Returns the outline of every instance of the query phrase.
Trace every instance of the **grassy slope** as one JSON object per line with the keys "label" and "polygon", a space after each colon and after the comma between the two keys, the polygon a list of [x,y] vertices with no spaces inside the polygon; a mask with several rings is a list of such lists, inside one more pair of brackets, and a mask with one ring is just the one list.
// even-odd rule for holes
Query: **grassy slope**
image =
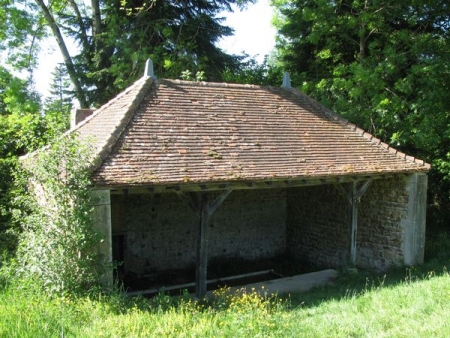
{"label": "grassy slope", "polygon": [[141,299],[127,300],[119,296],[98,298],[58,299],[51,300],[36,292],[32,297],[13,288],[0,292],[0,337],[61,337],[63,333],[67,337],[268,337],[346,337],[350,336],[389,337],[401,337],[450,336],[450,275],[445,272],[437,276],[429,275],[422,279],[401,278],[367,283],[364,276],[342,277],[335,286],[322,288],[309,293],[292,295],[288,300],[267,300],[252,294],[237,296],[221,296],[213,303],[200,305],[187,299],[181,300],[163,296],[149,301]]}

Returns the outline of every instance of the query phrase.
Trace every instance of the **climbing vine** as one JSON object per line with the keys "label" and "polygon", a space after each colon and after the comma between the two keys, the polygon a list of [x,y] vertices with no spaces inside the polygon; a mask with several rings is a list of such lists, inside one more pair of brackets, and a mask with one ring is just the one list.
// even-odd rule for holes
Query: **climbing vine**
{"label": "climbing vine", "polygon": [[96,246],[102,238],[92,228],[91,184],[88,166],[90,159],[88,147],[79,143],[75,137],[66,136],[43,151],[38,152],[23,161],[23,169],[22,176],[27,182],[27,188],[23,195],[26,207],[29,211],[22,220],[22,230],[17,254],[18,262],[18,271],[23,278],[31,278],[42,285],[45,290],[51,293],[79,292],[96,284],[102,268],[98,263]]}

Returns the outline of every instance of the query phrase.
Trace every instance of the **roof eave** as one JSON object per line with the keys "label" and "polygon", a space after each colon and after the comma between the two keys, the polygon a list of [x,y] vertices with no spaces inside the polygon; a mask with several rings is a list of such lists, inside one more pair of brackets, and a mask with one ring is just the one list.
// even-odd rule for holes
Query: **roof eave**
{"label": "roof eave", "polygon": [[407,176],[413,173],[421,173],[426,174],[428,170],[414,170],[416,171],[407,170],[394,172],[372,173],[354,173],[342,175],[292,177],[276,177],[264,179],[225,180],[190,182],[174,182],[164,183],[150,182],[135,184],[96,184],[95,189],[103,189],[125,193],[131,190],[139,192],[167,192],[190,191],[208,191],[229,189],[238,190],[278,188],[287,188],[328,184],[338,184],[363,181],[371,179],[386,179],[401,176]]}

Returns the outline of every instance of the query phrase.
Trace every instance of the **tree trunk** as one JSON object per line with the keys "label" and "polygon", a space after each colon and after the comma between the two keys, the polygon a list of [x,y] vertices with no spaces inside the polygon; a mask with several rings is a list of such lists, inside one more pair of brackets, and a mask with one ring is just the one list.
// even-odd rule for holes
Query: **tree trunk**
{"label": "tree trunk", "polygon": [[87,100],[78,77],[71,57],[69,53],[60,30],[55,20],[48,7],[44,4],[43,0],[34,0],[37,4],[42,10],[45,18],[51,29],[56,40],[63,57],[64,62],[68,72],[70,78],[75,88],[75,94],[80,104],[81,108],[89,108]]}
{"label": "tree trunk", "polygon": [[87,65],[91,63],[90,54],[91,46],[88,39],[86,26],[84,23],[81,13],[75,0],[68,0],[71,5],[71,6],[75,13],[79,27],[80,27],[80,35],[81,45],[83,49],[83,55],[84,61]]}

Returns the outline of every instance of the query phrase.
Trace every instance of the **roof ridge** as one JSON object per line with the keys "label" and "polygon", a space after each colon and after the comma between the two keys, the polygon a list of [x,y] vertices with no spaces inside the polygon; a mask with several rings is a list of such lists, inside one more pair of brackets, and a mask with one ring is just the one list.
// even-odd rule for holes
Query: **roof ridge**
{"label": "roof ridge", "polygon": [[313,108],[317,109],[317,111],[326,115],[338,122],[342,123],[348,128],[360,136],[362,136],[373,144],[394,155],[408,162],[415,163],[423,166],[428,169],[432,168],[430,164],[420,159],[407,155],[404,153],[399,151],[388,144],[382,141],[363,129],[352,123],[324,105],[318,101],[303,93],[297,89],[293,88],[282,88],[282,89],[293,92],[295,94],[301,97],[310,103]]}
{"label": "roof ridge", "polygon": [[201,86],[205,86],[223,88],[248,88],[246,89],[259,88],[263,89],[266,88],[278,88],[278,87],[258,85],[254,84],[242,84],[234,83],[218,82],[198,81],[194,81],[175,79],[159,79],[155,81],[158,83],[162,83],[166,82],[171,83],[183,85],[191,85],[200,87]]}
{"label": "roof ridge", "polygon": [[139,85],[142,86],[128,105],[124,107],[124,112],[120,120],[118,125],[115,126],[111,133],[102,146],[98,149],[90,169],[94,171],[99,168],[110,152],[120,137],[133,116],[134,113],[141,103],[148,90],[155,80],[151,77],[142,77],[131,86],[126,89],[114,99],[102,106],[99,113],[113,104],[116,100],[130,92],[133,89]]}
{"label": "roof ridge", "polygon": [[[73,127],[61,134],[57,139],[61,139],[73,133],[77,133],[80,128],[84,126],[110,106],[141,84],[142,87],[124,112],[122,118],[100,148],[92,155],[92,161],[89,170],[94,171],[100,166],[111,150],[115,143],[122,133],[132,116],[135,109],[138,107],[146,93],[146,89],[155,81],[150,77],[142,77],[112,99],[94,111],[94,113]],[[47,151],[52,145],[48,144],[32,152],[23,155],[19,157],[21,161],[25,161],[37,155],[38,153]]]}
{"label": "roof ridge", "polygon": [[94,110],[93,114],[89,116],[75,126],[64,133],[69,133],[75,131],[87,123],[104,110],[109,107],[117,101],[127,94],[141,83],[139,82],[144,82],[148,79],[143,77],[136,81],[113,98],[98,108]]}
{"label": "roof ridge", "polygon": [[97,150],[95,154],[93,154],[93,160],[89,170],[94,171],[99,168],[108,155],[115,144],[122,134],[134,113],[147,93],[148,88],[154,83],[154,79],[150,77],[143,77],[137,81],[113,99],[109,101],[97,110],[89,119],[86,123],[99,114],[118,100],[140,85],[138,92],[128,105],[124,106],[124,111],[118,124],[113,129],[105,141]]}

